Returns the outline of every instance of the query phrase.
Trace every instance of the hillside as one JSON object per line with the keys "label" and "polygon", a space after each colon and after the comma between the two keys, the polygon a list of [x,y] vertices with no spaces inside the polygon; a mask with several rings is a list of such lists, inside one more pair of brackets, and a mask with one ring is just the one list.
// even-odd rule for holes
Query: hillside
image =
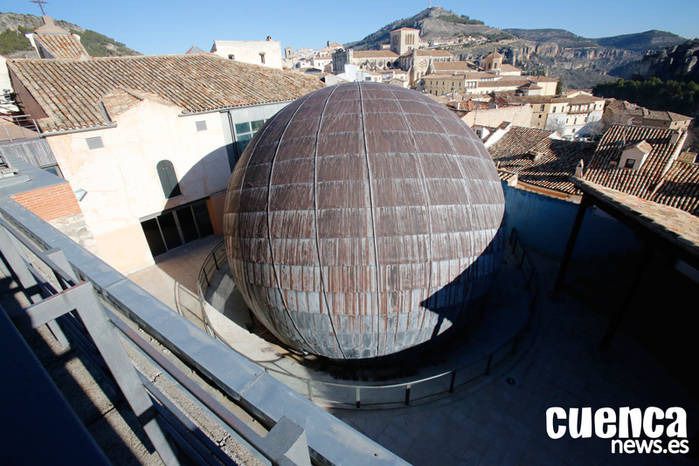
{"label": "hillside", "polygon": [[[0,54],[11,57],[31,57],[36,55],[28,39],[23,35],[26,33],[31,32],[43,24],[43,20],[39,16],[5,12],[0,12]],[[112,56],[131,55],[139,54],[122,43],[100,33],[63,20],[56,20],[57,24],[63,28],[81,36],[81,42],[91,56]]]}
{"label": "hillside", "polygon": [[481,21],[438,7],[430,7],[411,17],[394,21],[358,41],[345,45],[359,49],[374,49],[390,42],[390,31],[400,27],[413,27],[421,30],[421,40],[447,49],[463,59],[476,60],[493,50],[497,49],[506,56],[506,61],[517,65],[529,73],[540,73],[562,77],[566,85],[571,88],[590,88],[597,84],[613,81],[610,70],[638,61],[649,51],[655,51],[682,43],[685,39],[673,33],[655,30],[632,34],[598,38],[586,38],[563,29],[534,29],[512,28],[503,30],[487,26]]}
{"label": "hillside", "polygon": [[594,40],[585,38],[563,29],[519,29],[511,28],[504,30],[507,32],[520,39],[535,42],[553,42],[557,43],[559,47],[593,47],[597,45]]}
{"label": "hillside", "polygon": [[610,71],[612,75],[627,79],[657,77],[663,80],[692,81],[699,82],[699,39],[693,39],[676,46],[670,47],[655,53],[648,54],[641,59],[615,68]]}
{"label": "hillside", "polygon": [[648,50],[656,50],[681,44],[685,39],[678,35],[666,31],[654,30],[650,30],[645,32],[592,39],[602,46],[618,48],[640,52],[644,52]]}
{"label": "hillside", "polygon": [[409,27],[421,29],[421,38],[426,41],[437,39],[453,38],[471,36],[480,36],[487,40],[497,40],[512,37],[507,33],[501,30],[484,25],[481,21],[470,18],[439,7],[430,7],[411,17],[397,20],[390,23],[360,40],[345,45],[357,49],[374,49],[390,41],[390,31],[402,27]]}

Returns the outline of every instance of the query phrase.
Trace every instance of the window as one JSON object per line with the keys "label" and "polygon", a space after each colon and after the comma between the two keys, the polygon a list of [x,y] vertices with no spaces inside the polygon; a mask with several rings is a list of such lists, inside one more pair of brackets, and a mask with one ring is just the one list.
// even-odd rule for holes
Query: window
{"label": "window", "polygon": [[85,140],[89,149],[93,150],[105,147],[104,146],[102,138],[98,136],[99,137],[94,137],[86,138]]}
{"label": "window", "polygon": [[229,54],[228,57],[228,59],[233,60],[235,60],[235,55],[233,54]]}
{"label": "window", "polygon": [[635,164],[636,161],[634,159],[630,159],[630,158],[626,160],[625,164],[625,168],[630,168],[630,169],[634,168]]}
{"label": "window", "polygon": [[181,192],[172,162],[168,160],[163,160],[157,163],[157,170],[165,198],[171,198],[180,195]]}
{"label": "window", "polygon": [[195,121],[196,130],[199,131],[206,131],[207,129],[207,124],[205,120]]}
{"label": "window", "polygon": [[211,235],[213,230],[208,211],[206,200],[200,200],[163,212],[155,217],[141,222],[145,237],[153,256],[157,256],[169,250],[191,241]]}
{"label": "window", "polygon": [[260,60],[262,64],[265,64],[265,54],[266,53],[263,52],[259,53],[260,57]]}
{"label": "window", "polygon": [[235,133],[235,137],[236,161],[242,154],[248,143],[264,124],[265,120],[258,120],[250,122],[237,123],[234,125]]}
{"label": "window", "polygon": [[64,178],[60,169],[58,165],[50,165],[52,166],[48,166],[42,167],[42,169],[52,174],[61,178]]}

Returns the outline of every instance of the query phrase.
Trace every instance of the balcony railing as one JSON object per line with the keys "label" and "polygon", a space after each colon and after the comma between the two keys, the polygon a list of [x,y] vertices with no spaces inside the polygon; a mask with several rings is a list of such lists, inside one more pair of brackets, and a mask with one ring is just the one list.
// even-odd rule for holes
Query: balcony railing
{"label": "balcony railing", "polygon": [[[172,381],[181,392],[212,416],[220,427],[234,436],[257,457],[272,464],[405,464],[403,460],[297,394],[270,376],[259,366],[214,339],[137,286],[118,272],[10,199],[0,199],[0,252],[12,275],[31,303],[26,308],[8,313],[17,327],[27,330],[47,325],[60,344],[74,346],[106,368],[126,399],[163,462],[177,465],[182,459],[199,464],[232,464],[232,460],[178,404],[134,365],[131,354],[135,350]],[[257,429],[219,400],[221,395],[256,420]]]}

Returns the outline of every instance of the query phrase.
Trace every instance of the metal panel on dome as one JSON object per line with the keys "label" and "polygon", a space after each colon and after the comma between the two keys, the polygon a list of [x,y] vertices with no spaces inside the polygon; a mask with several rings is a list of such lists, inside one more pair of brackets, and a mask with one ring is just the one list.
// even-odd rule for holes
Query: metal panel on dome
{"label": "metal panel on dome", "polygon": [[322,89],[296,100],[272,118],[246,148],[230,179],[225,209],[224,224],[230,269],[236,284],[253,313],[278,338],[293,347],[330,358],[351,359],[388,355],[427,341],[469,315],[470,305],[483,294],[498,264],[501,246],[498,233],[504,212],[504,198],[494,164],[476,135],[450,111],[416,91],[375,83],[349,83]]}

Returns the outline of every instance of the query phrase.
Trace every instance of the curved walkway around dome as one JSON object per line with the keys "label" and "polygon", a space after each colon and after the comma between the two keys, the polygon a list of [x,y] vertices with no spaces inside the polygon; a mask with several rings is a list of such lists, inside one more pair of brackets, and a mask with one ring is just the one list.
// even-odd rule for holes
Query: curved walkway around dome
{"label": "curved walkway around dome", "polygon": [[200,315],[200,323],[213,336],[265,368],[268,373],[318,404],[336,408],[374,408],[403,407],[448,395],[463,386],[470,384],[512,362],[522,349],[522,343],[529,340],[537,306],[538,281],[536,271],[514,232],[509,239],[510,247],[486,304],[487,311],[464,343],[460,343],[446,355],[443,362],[421,366],[410,376],[375,382],[339,379],[306,363],[306,357],[276,343],[269,333],[258,327],[254,331],[262,330],[260,335],[253,333],[254,323],[228,272],[224,242],[218,243],[204,260],[198,278],[201,311],[190,312],[186,309],[180,311]]}

